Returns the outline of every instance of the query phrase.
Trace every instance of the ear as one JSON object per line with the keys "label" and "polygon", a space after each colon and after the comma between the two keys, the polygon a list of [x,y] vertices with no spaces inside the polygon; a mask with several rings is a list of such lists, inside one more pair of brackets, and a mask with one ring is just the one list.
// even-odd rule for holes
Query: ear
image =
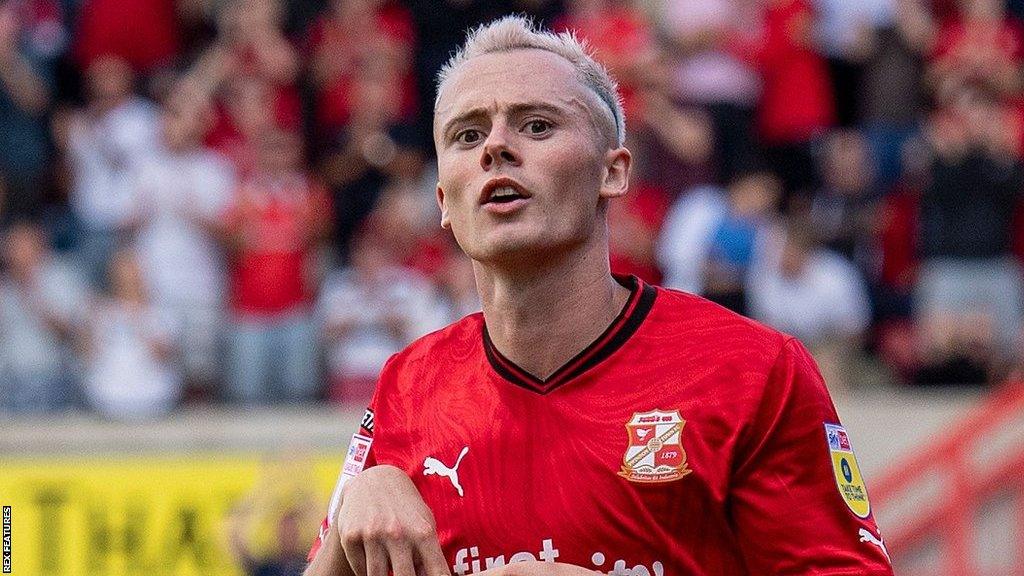
{"label": "ear", "polygon": [[441,214],[441,228],[450,229],[450,220],[447,207],[445,201],[445,194],[439,182],[436,187],[436,198]]}
{"label": "ear", "polygon": [[632,160],[630,151],[624,146],[607,152],[604,159],[604,171],[599,194],[599,198],[616,198],[624,196],[628,190],[629,180]]}

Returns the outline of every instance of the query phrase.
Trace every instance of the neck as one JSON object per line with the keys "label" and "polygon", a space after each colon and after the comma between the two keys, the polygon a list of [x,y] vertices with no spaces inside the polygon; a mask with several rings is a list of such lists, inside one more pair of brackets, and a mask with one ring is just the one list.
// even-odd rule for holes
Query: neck
{"label": "neck", "polygon": [[495,347],[507,358],[524,370],[541,379],[545,379],[599,337],[623,308],[629,297],[629,290],[617,283],[610,273],[607,246],[605,242],[570,251],[538,268],[510,270],[480,262],[474,262],[477,283],[488,333]]}

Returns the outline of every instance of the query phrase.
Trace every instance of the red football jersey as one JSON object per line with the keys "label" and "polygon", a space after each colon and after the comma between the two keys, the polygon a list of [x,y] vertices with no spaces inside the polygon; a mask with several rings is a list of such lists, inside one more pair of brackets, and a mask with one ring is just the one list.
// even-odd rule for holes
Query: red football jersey
{"label": "red football jersey", "polygon": [[633,292],[622,312],[599,339],[544,381],[531,377],[494,348],[479,312],[420,340],[388,361],[362,427],[353,442],[343,478],[378,462],[406,470],[435,516],[441,545],[454,575],[462,576],[508,562],[534,559],[569,563],[619,576],[884,575],[892,574],[851,446],[812,358],[797,341],[693,295],[646,285],[633,277],[621,279]]}

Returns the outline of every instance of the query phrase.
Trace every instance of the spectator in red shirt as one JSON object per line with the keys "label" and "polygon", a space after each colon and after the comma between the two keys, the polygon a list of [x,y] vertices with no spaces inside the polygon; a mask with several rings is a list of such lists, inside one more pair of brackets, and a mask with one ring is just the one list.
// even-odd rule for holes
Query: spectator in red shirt
{"label": "spectator in red shirt", "polygon": [[257,165],[257,141],[259,135],[282,126],[293,126],[298,122],[289,122],[289,113],[281,108],[275,98],[274,88],[267,82],[258,78],[238,78],[224,86],[222,100],[216,107],[216,116],[213,128],[207,136],[205,143],[230,159],[236,171],[241,175],[251,174]]}
{"label": "spectator in red shirt", "polygon": [[[936,37],[927,71],[927,78],[935,91],[937,100],[942,104],[950,103],[960,90],[974,86],[981,87],[1012,107],[1017,117],[1014,122],[1020,125],[1024,115],[1024,100],[1021,96],[1022,87],[1021,74],[1024,69],[1024,26],[1009,16],[1005,2],[997,0],[960,0],[958,11],[941,27]],[[1024,132],[1018,129],[1015,134],[1018,150],[1024,150]]]}
{"label": "spectator in red shirt", "polygon": [[1008,16],[1005,3],[998,0],[964,0],[960,3],[960,10],[941,27],[934,45],[928,72],[929,77],[941,98],[952,91],[969,84],[980,84],[1005,97],[1013,97],[1021,88],[1020,73],[1024,55],[1024,29]]}
{"label": "spectator in red shirt", "polygon": [[409,119],[416,109],[415,79],[411,67],[415,38],[410,14],[397,3],[385,0],[334,0],[329,10],[311,28],[307,38],[311,77],[316,90],[316,116],[318,129],[329,135],[335,133],[347,124],[353,112],[353,93],[360,74],[367,75],[366,68],[372,67],[388,77],[387,82],[395,91],[400,108],[400,116]]}
{"label": "spectator in red shirt", "polygon": [[297,401],[312,399],[317,382],[316,334],[311,315],[311,306],[317,285],[313,268],[315,251],[328,234],[330,207],[326,192],[301,169],[302,147],[296,133],[273,131],[263,135],[258,142],[258,162],[256,171],[241,184],[225,216],[223,234],[229,253],[229,292],[231,323],[227,377],[228,396],[249,405],[274,400]]}
{"label": "spectator in red shirt", "polygon": [[633,120],[637,113],[636,91],[637,86],[648,72],[656,54],[651,32],[641,13],[627,3],[608,0],[574,0],[567,3],[567,13],[555,23],[554,28],[559,31],[572,30],[593,49],[596,59],[608,68],[617,79],[627,121]]}
{"label": "spectator in red shirt", "polygon": [[179,51],[179,32],[176,24],[175,3],[168,0],[85,0],[77,10],[80,15],[76,35],[76,50],[79,62],[86,68],[96,57],[115,55],[128,61],[137,72],[147,73],[172,64]]}
{"label": "spectator in red shirt", "polygon": [[225,7],[218,22],[218,43],[213,49],[224,52],[226,68],[221,71],[228,78],[242,76],[258,77],[281,88],[292,88],[298,76],[300,64],[298,55],[283,32],[284,6],[277,0],[234,0]]}
{"label": "spectator in red shirt", "polygon": [[277,128],[296,130],[300,126],[301,107],[297,82],[300,70],[299,56],[283,32],[283,8],[277,0],[235,0],[225,6],[218,19],[218,41],[200,57],[188,79],[198,98],[215,98],[218,104],[218,118],[207,139],[207,143],[233,159],[239,172],[244,174],[250,171],[256,154],[256,137],[268,129]]}
{"label": "spectator in red shirt", "polygon": [[814,14],[810,0],[771,0],[765,8],[763,29],[760,38],[747,48],[762,77],[762,94],[757,115],[758,132],[772,166],[784,182],[787,195],[813,186],[815,182],[811,150],[812,142],[835,122],[832,89],[826,60],[814,50],[813,39]]}

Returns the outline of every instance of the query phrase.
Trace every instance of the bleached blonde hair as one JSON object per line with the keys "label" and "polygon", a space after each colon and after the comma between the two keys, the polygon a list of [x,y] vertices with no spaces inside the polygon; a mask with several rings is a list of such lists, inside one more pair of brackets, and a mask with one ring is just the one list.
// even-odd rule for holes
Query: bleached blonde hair
{"label": "bleached blonde hair", "polygon": [[537,27],[527,16],[509,15],[480,26],[469,32],[463,45],[440,70],[437,77],[437,98],[435,102],[435,111],[443,87],[457,69],[469,59],[486,54],[510,52],[521,49],[538,49],[553,53],[567,60],[574,68],[581,83],[592,90],[608,108],[612,115],[615,126],[615,141],[620,148],[624,144],[625,136],[624,114],[617,84],[605,67],[593,58],[586,43],[571,32],[556,33]]}

